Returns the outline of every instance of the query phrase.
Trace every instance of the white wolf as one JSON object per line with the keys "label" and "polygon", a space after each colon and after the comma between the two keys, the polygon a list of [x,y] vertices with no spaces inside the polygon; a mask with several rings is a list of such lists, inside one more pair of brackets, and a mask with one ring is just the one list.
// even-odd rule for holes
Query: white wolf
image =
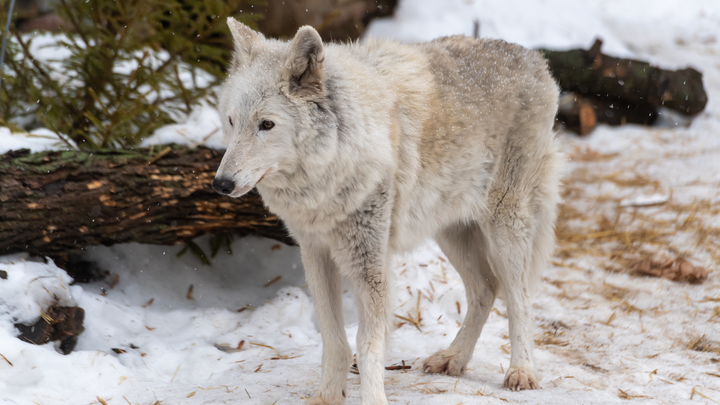
{"label": "white wolf", "polygon": [[350,281],[359,311],[357,346],[362,404],[387,404],[384,388],[384,354],[390,322],[389,256],[411,250],[427,238],[434,237],[464,281],[468,303],[467,316],[451,346],[428,357],[422,366],[427,373],[463,374],[500,288],[507,302],[512,356],[503,385],[514,390],[539,388],[533,362],[533,327],[531,313],[531,287],[553,248],[561,156],[552,129],[558,101],[558,89],[541,54],[498,40],[480,40],[457,36],[411,46],[377,39],[348,45],[324,44],[313,27],[301,27],[291,42],[270,40],[231,18],[227,20],[235,42],[234,58],[218,104],[228,145],[213,185],[220,192],[237,198],[256,186],[268,208],[280,216],[299,245],[323,341],[322,370],[319,392],[310,404],[344,404],[351,353],[347,340],[341,308],[341,275]]}

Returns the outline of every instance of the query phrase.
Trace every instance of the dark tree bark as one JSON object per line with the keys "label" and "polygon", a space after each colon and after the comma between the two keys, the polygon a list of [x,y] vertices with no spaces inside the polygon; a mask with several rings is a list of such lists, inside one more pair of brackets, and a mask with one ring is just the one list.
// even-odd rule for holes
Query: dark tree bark
{"label": "dark tree bark", "polygon": [[17,337],[23,341],[37,345],[41,345],[50,341],[61,340],[60,349],[66,355],[73,351],[77,343],[78,335],[84,330],[83,323],[85,314],[83,309],[78,307],[61,307],[53,305],[45,311],[41,312],[41,316],[34,325],[14,324],[21,334]]}
{"label": "dark tree bark", "polygon": [[324,41],[349,41],[357,39],[363,34],[372,18],[392,16],[398,0],[268,0],[265,5],[246,6],[245,12],[254,12],[263,14],[263,19],[258,22],[259,29],[264,35],[275,38],[288,39],[294,36],[298,28],[304,25],[310,25],[316,28]]}
{"label": "dark tree bark", "polygon": [[589,135],[597,124],[605,124],[613,126],[619,126],[627,124],[652,125],[658,117],[658,113],[655,107],[649,104],[634,104],[621,100],[611,101],[594,97],[585,97],[575,93],[567,93],[561,98],[557,116],[558,121],[562,122],[566,129],[581,135]]}
{"label": "dark tree bark", "polygon": [[611,57],[600,52],[602,41],[598,39],[590,50],[577,49],[566,51],[541,50],[548,60],[552,73],[563,90],[573,92],[586,97],[596,98],[611,103],[621,101],[643,110],[663,106],[686,115],[696,115],[705,109],[708,98],[703,86],[701,73],[691,68],[674,71],[664,70],[641,61]]}
{"label": "dark tree bark", "polygon": [[280,220],[266,210],[258,194],[253,192],[238,200],[220,196],[210,187],[223,152],[211,149],[169,146],[151,149],[84,151],[61,151],[30,154],[27,150],[16,151],[0,156],[0,254],[24,251],[39,255],[52,255],[82,251],[85,246],[133,242],[167,245],[177,244],[207,233],[232,232],[270,237],[289,244],[293,243]]}

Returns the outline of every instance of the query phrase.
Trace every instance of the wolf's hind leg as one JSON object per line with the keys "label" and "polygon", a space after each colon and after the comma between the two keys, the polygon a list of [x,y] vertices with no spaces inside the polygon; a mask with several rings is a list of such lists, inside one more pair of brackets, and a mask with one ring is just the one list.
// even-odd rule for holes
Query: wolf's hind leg
{"label": "wolf's hind leg", "polygon": [[489,260],[499,279],[504,294],[507,307],[511,348],[511,355],[510,366],[506,374],[503,385],[512,390],[535,389],[539,388],[539,379],[534,371],[533,348],[533,325],[531,313],[531,282],[533,278],[532,270],[532,242],[523,237],[517,237],[510,232],[494,232],[489,251]]}
{"label": "wolf's hind leg", "polygon": [[468,310],[461,328],[456,337],[448,349],[439,351],[427,358],[423,363],[423,370],[428,373],[444,373],[455,376],[464,374],[468,363],[472,357],[475,346],[492,307],[498,287],[498,282],[487,261],[485,243],[482,231],[476,223],[469,224],[457,224],[442,231],[437,237],[438,244],[462,278],[466,291]]}
{"label": "wolf's hind leg", "polygon": [[553,226],[556,214],[556,195],[552,190],[552,183],[548,180],[550,193],[538,186],[527,204],[517,203],[518,199],[509,192],[504,201],[516,201],[511,205],[498,204],[495,218],[488,224],[492,237],[488,239],[488,259],[499,280],[504,293],[507,306],[511,352],[510,366],[506,374],[503,385],[512,390],[535,389],[539,388],[539,378],[534,371],[533,348],[533,325],[531,300],[533,286],[537,281],[554,245],[554,231]]}
{"label": "wolf's hind leg", "polygon": [[512,390],[539,389],[539,378],[535,372],[533,354],[533,324],[531,299],[533,286],[537,283],[553,249],[555,240],[554,226],[559,198],[559,173],[562,157],[559,151],[559,142],[552,132],[555,110],[547,109],[540,111],[536,109],[535,114],[529,111],[518,114],[516,126],[509,131],[505,147],[500,159],[494,183],[489,192],[487,206],[492,209],[492,214],[483,220],[482,228],[487,234],[488,260],[503,290],[507,307],[511,348],[510,366],[506,374],[503,385]]}
{"label": "wolf's hind leg", "polygon": [[341,276],[329,253],[328,248],[301,244],[302,256],[307,281],[312,296],[322,338],[323,345],[322,364],[322,373],[319,392],[317,396],[309,401],[307,405],[341,405],[345,402],[347,381],[347,375],[352,355],[346,336],[342,311],[341,290]]}

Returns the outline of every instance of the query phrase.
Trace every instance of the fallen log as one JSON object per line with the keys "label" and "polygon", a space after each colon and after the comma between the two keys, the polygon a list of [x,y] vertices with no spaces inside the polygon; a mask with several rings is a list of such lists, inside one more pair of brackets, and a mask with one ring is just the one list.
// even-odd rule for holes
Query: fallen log
{"label": "fallen log", "polygon": [[612,126],[620,126],[628,124],[652,125],[658,117],[658,110],[650,104],[632,104],[622,100],[610,100],[593,97],[582,96],[576,93],[568,92],[561,97],[557,116],[557,120],[563,123],[566,129],[581,135],[588,135],[599,124],[604,124]]}
{"label": "fallen log", "polygon": [[610,102],[621,101],[644,108],[649,107],[665,107],[689,116],[695,115],[704,110],[708,100],[702,81],[702,74],[693,68],[673,71],[662,69],[642,61],[612,57],[601,53],[602,41],[598,38],[589,50],[577,49],[566,51],[541,50],[548,60],[550,68],[562,90],[577,93],[585,97],[596,98]]}
{"label": "fallen log", "polygon": [[279,218],[266,210],[259,195],[255,191],[238,200],[219,195],[210,186],[224,152],[201,147],[193,148],[174,145],[165,147],[141,148],[131,150],[63,151],[31,153],[27,150],[14,151],[0,156],[0,255],[21,251],[47,256],[81,252],[85,246],[133,242],[166,245],[178,244],[207,233],[231,232],[269,237],[289,244],[293,243]]}
{"label": "fallen log", "polygon": [[310,25],[317,29],[323,41],[351,41],[359,39],[373,18],[392,16],[397,4],[398,0],[296,0],[292,1],[282,0],[268,0],[260,4],[249,2],[243,8],[243,13],[259,13],[263,17],[257,22],[260,32],[269,37],[284,39],[292,38],[300,27],[304,25]]}

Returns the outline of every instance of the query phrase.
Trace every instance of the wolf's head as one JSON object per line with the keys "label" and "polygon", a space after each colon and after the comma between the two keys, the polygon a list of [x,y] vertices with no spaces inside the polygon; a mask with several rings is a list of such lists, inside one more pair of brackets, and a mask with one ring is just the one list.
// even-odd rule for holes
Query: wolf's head
{"label": "wolf's head", "polygon": [[264,184],[279,186],[303,164],[303,160],[314,160],[317,164],[332,155],[335,144],[337,127],[334,115],[328,110],[325,99],[326,93],[323,43],[317,31],[309,26],[301,27],[291,42],[270,40],[230,17],[227,22],[234,40],[235,50],[228,77],[221,92],[219,106],[225,140],[228,146],[212,186],[219,192],[236,198],[246,193],[262,180]]}

